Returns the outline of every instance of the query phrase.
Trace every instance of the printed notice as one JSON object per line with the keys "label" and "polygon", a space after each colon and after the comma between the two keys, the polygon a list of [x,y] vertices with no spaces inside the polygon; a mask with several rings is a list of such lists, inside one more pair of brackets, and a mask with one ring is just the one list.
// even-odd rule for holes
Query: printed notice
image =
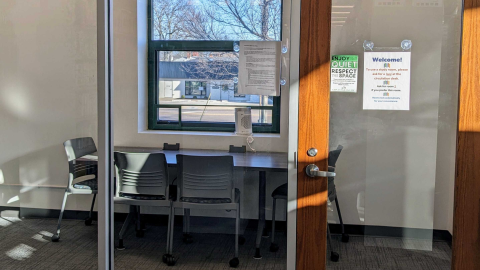
{"label": "printed notice", "polygon": [[364,52],[364,79],[363,110],[409,110],[410,100],[410,74],[411,52]]}
{"label": "printed notice", "polygon": [[333,55],[331,61],[331,92],[348,92],[355,93],[357,92],[358,66],[358,55]]}
{"label": "printed notice", "polygon": [[280,94],[280,62],[279,58],[281,54],[280,42],[276,41],[240,41],[239,63],[238,82],[238,94],[247,95],[254,95],[277,96]]}

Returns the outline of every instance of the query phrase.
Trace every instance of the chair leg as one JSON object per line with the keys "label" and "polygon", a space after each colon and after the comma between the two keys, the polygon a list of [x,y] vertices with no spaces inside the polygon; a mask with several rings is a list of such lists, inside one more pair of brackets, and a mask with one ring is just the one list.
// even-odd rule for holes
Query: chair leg
{"label": "chair leg", "polygon": [[166,252],[163,256],[163,262],[170,266],[171,266],[175,265],[176,261],[175,257],[172,254],[172,249],[173,243],[172,245],[173,240],[174,226],[173,228],[174,222],[174,209],[172,204],[171,203],[170,208],[168,223],[167,236],[167,241]]}
{"label": "chair leg", "polygon": [[61,223],[62,219],[66,204],[67,198],[69,194],[67,191],[65,191],[62,205],[58,221],[56,234],[52,236],[51,240],[53,241],[51,242],[58,242],[60,238],[60,233]]}
{"label": "chair leg", "polygon": [[167,241],[166,250],[166,254],[170,254],[170,236],[172,232],[172,230],[170,222],[173,217],[172,218],[172,214],[173,208],[172,203],[171,203],[168,216],[167,235]]}
{"label": "chair leg", "polygon": [[168,235],[167,246],[167,253],[163,255],[163,262],[167,264],[169,266],[174,266],[176,262],[176,258],[172,255],[173,253],[173,245],[174,225],[174,219],[175,215],[174,214],[175,209],[172,205],[171,210],[169,216],[169,227],[170,235]]}
{"label": "chair leg", "polygon": [[[245,239],[244,235],[239,235],[239,245],[244,245],[245,241],[246,243],[246,237]],[[238,207],[238,216],[239,222],[238,220],[239,224],[241,220],[241,202],[239,202]],[[240,231],[240,224],[238,228]]]}
{"label": "chair leg", "polygon": [[237,267],[239,264],[239,258],[238,260],[239,254],[239,236],[240,218],[240,207],[238,206],[236,210],[236,216],[235,235],[235,251],[234,258],[230,260],[229,265],[230,263],[230,267]]}
{"label": "chair leg", "polygon": [[169,253],[172,254],[173,252],[173,246],[174,230],[174,224],[175,212],[175,208],[173,208],[172,211],[172,218],[169,220],[171,228],[171,231],[169,245]]}
{"label": "chair leg", "polygon": [[341,213],[338,200],[338,199],[337,195],[335,198],[335,202],[338,215],[341,226],[342,236],[341,241],[346,243],[347,242],[349,241],[349,235],[345,233],[344,224],[343,222]]}
{"label": "chair leg", "polygon": [[125,249],[123,241],[123,238],[126,232],[130,225],[133,221],[136,215],[135,206],[130,206],[130,210],[124,223],[119,233],[119,244],[117,248],[118,250],[122,250]]}
{"label": "chair leg", "polygon": [[187,244],[189,244],[193,242],[193,238],[190,233],[190,209],[186,208],[184,208],[183,225],[183,242]]}
{"label": "chair leg", "polygon": [[288,200],[286,200],[285,203],[286,204],[285,207],[285,216],[286,224],[286,228],[284,232],[285,236],[289,235],[288,234]]}
{"label": "chair leg", "polygon": [[270,250],[271,252],[275,252],[278,251],[279,247],[278,244],[275,243],[275,224],[276,204],[276,200],[274,197],[273,201],[272,216],[272,226],[271,243]]}
{"label": "chair leg", "polygon": [[138,237],[140,238],[144,236],[144,231],[142,227],[143,227],[142,221],[141,218],[140,206],[135,206],[135,212],[136,224],[135,222],[136,237]]}
{"label": "chair leg", "polygon": [[331,258],[330,256],[331,261],[336,262],[338,262],[339,258],[339,254],[333,250],[332,241],[330,232],[329,228],[329,224],[327,222],[327,234],[328,240],[327,238],[328,243],[331,253]]}
{"label": "chair leg", "polygon": [[85,220],[85,224],[86,226],[90,226],[92,223],[93,219],[92,214],[93,216],[93,211],[97,193],[92,194],[94,195],[92,201],[90,210],[89,215]]}

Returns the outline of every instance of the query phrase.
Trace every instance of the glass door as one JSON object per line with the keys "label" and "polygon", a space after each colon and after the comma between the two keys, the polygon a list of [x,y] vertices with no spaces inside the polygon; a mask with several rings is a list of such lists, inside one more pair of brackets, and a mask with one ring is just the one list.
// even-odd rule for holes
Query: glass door
{"label": "glass door", "polygon": [[[290,80],[291,66],[298,72],[298,28],[295,42],[291,41],[292,0],[232,1],[215,1],[211,0],[189,1],[144,0],[140,1],[115,1],[113,8],[113,80],[115,87],[113,100],[115,184],[113,223],[114,247],[114,264],[115,268],[150,269],[220,269],[231,268],[250,269],[294,269],[296,259],[296,219],[295,206],[297,173],[295,153],[297,149],[296,137],[297,127],[295,116],[298,109],[298,85]],[[276,70],[273,86],[278,92],[246,91],[241,79],[248,79],[253,84],[266,84],[261,80],[270,80],[272,65]],[[255,70],[246,75],[240,75],[242,61],[248,61],[244,70]],[[290,55],[296,54],[295,63],[291,65]],[[299,3],[295,3],[295,9],[299,13]],[[298,13],[295,26],[299,27]]]}
{"label": "glass door", "polygon": [[333,1],[331,16],[331,85],[330,108],[330,150],[341,150],[335,164],[336,177],[329,184],[328,222],[332,236],[328,245],[330,252],[326,269],[342,269],[354,266],[360,269],[450,269],[453,214],[453,200],[457,119],[462,1],[396,1],[378,0],[372,1]]}

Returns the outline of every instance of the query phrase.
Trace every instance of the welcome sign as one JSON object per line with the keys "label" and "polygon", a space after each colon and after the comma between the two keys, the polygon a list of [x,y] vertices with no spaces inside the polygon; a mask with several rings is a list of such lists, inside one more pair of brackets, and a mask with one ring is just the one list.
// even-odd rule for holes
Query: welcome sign
{"label": "welcome sign", "polygon": [[333,55],[331,61],[331,92],[348,92],[357,93],[358,68],[358,55]]}
{"label": "welcome sign", "polygon": [[363,109],[366,110],[410,110],[410,79],[411,52],[364,52],[364,76]]}

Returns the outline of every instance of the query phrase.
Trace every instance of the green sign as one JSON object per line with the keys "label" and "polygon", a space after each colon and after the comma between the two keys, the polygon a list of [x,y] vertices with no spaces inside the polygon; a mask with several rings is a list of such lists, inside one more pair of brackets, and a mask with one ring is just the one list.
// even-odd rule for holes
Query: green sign
{"label": "green sign", "polygon": [[333,55],[331,61],[331,92],[350,92],[355,93],[357,92],[358,70],[358,55]]}

